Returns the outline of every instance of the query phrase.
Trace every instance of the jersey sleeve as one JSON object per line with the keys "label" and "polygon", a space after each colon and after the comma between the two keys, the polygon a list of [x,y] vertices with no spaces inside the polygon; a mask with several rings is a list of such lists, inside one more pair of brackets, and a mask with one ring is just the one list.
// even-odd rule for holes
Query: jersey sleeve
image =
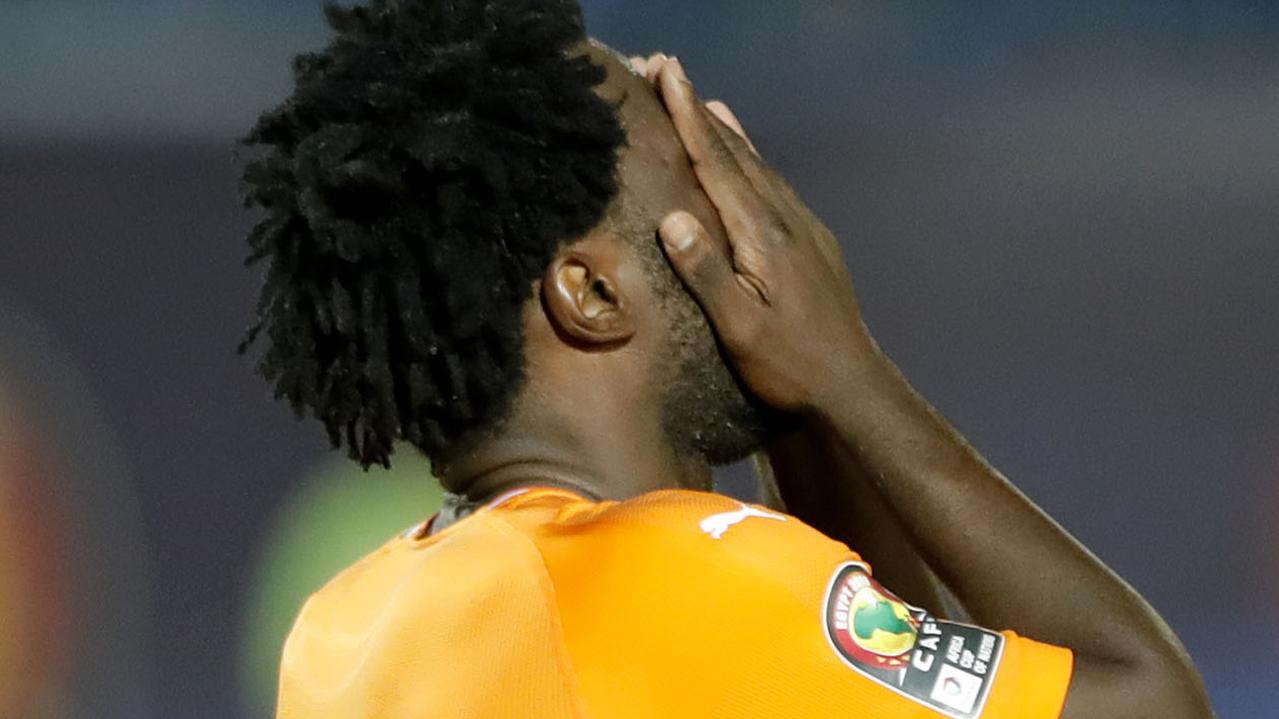
{"label": "jersey sleeve", "polygon": [[587,706],[595,716],[784,717],[855,716],[870,719],[1013,719],[1056,719],[1060,714],[1072,669],[1071,652],[1007,632],[999,632],[940,620],[898,598],[875,580],[872,569],[848,548],[791,517],[716,495],[671,491],[599,508],[561,523],[550,523],[536,540],[554,587],[565,645]]}

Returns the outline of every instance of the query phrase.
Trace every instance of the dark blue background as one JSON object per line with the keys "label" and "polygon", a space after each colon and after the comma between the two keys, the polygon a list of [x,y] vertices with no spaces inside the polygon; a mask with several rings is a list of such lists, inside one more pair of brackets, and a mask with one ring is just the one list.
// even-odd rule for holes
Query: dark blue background
{"label": "dark blue background", "polygon": [[[1202,667],[1222,717],[1271,717],[1279,697],[1279,601],[1274,513],[1279,505],[1279,5],[1272,2],[871,2],[700,2],[598,0],[585,5],[591,33],[625,52],[678,53],[704,95],[730,101],[759,145],[842,239],[872,331],[913,381],[998,467],[1151,600],[1183,638]],[[289,90],[289,55],[321,44],[326,36],[317,2],[50,2],[0,4],[0,307],[38,327],[75,367],[121,456],[128,477],[87,510],[100,525],[129,525],[145,568],[136,684],[120,695],[143,696],[148,717],[244,716],[233,668],[250,560],[292,485],[327,448],[320,428],[296,423],[233,350],[253,306],[258,277],[240,266],[250,217],[238,205],[232,139]]]}

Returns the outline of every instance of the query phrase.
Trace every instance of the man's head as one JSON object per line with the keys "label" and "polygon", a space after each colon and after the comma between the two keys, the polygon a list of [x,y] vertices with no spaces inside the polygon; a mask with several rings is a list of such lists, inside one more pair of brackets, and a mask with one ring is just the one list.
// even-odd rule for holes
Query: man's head
{"label": "man's head", "polygon": [[460,443],[501,432],[529,396],[571,407],[575,395],[615,390],[651,406],[675,452],[700,454],[715,464],[739,458],[759,444],[768,412],[747,396],[722,360],[707,322],[666,263],[655,235],[661,219],[676,208],[692,212],[724,242],[718,216],[699,186],[673,127],[654,89],[613,52],[585,39],[576,2],[569,0],[477,0],[443,3],[424,0],[372,0],[367,7],[327,10],[337,36],[326,50],[296,59],[297,90],[283,105],[263,115],[245,142],[265,149],[244,172],[248,203],[266,210],[251,236],[252,260],[270,261],[257,316],[245,345],[263,332],[269,341],[258,369],[296,409],[322,419],[335,445],[363,464],[387,463],[394,440],[405,439],[433,458],[447,457]]}
{"label": "man's head", "polygon": [[[595,92],[612,103],[628,140],[619,154],[617,175],[620,189],[601,222],[587,237],[601,235],[609,240],[599,252],[620,253],[643,270],[645,280],[630,311],[640,314],[652,312],[655,322],[648,337],[633,338],[654,360],[647,372],[648,381],[656,388],[665,436],[678,453],[703,455],[712,465],[732,462],[756,448],[777,418],[745,390],[725,363],[706,318],[670,267],[656,234],[662,220],[677,209],[693,213],[720,243],[727,244],[727,236],[714,206],[701,188],[680,139],[655,87],[614,51],[593,40],[581,48],[592,61],[607,70],[607,76]],[[582,243],[572,243],[568,247],[571,252]]]}

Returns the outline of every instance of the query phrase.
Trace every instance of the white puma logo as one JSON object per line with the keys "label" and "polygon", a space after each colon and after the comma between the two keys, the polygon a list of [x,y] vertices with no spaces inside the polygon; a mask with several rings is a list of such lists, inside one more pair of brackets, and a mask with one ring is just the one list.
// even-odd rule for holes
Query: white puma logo
{"label": "white puma logo", "polygon": [[738,510],[716,514],[703,519],[700,523],[700,528],[714,539],[720,539],[728,529],[750,517],[755,517],[785,521],[787,517],[742,504],[742,508]]}

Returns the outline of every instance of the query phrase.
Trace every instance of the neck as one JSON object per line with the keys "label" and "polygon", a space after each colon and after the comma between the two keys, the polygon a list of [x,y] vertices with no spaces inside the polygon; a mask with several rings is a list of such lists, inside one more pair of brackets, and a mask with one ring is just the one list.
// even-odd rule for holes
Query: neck
{"label": "neck", "polygon": [[712,483],[711,467],[704,457],[678,454],[662,434],[661,423],[643,413],[632,411],[583,412],[580,402],[575,411],[516,413],[497,433],[471,443],[436,469],[445,489],[472,502],[483,502],[503,492],[523,486],[548,485],[574,490],[594,499],[628,499],[654,490],[679,488],[709,491]]}

